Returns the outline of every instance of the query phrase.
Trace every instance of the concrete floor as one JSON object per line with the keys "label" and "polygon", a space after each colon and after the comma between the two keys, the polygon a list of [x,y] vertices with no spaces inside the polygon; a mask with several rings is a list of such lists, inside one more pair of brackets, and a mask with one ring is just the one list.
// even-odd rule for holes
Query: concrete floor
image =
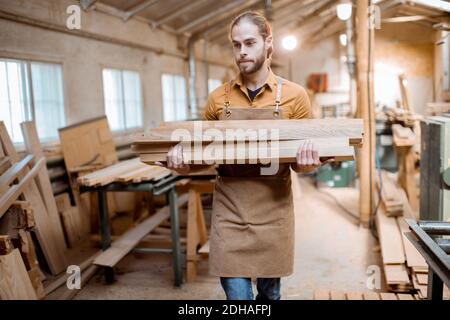
{"label": "concrete floor", "polygon": [[[282,299],[312,299],[314,291],[319,289],[346,292],[363,292],[370,291],[366,286],[367,275],[366,270],[369,265],[380,265],[381,258],[375,241],[369,231],[355,224],[355,220],[337,205],[333,197],[337,197],[343,206],[356,214],[358,213],[358,191],[352,188],[336,189],[325,188],[318,192],[310,179],[301,176],[293,186],[295,197],[296,231],[295,271],[292,276],[282,279]],[[217,277],[208,276],[208,264],[206,260],[199,263],[197,280],[193,283],[183,284],[182,288],[174,288],[171,264],[171,256],[163,254],[144,255],[140,254],[129,254],[117,266],[117,281],[109,285],[104,284],[100,274],[93,277],[74,299],[225,299],[224,294]]]}

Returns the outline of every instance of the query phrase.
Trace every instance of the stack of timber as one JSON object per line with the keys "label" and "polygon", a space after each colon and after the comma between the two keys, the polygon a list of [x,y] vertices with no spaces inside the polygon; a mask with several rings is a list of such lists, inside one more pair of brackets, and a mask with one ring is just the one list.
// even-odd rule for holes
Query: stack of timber
{"label": "stack of timber", "polygon": [[[377,184],[381,189],[381,203],[375,217],[381,251],[386,284],[389,291],[396,292],[400,292],[417,293],[418,297],[422,299],[426,299],[426,276],[428,272],[427,264],[423,258],[404,235],[409,230],[404,218],[416,219],[415,213],[411,207],[404,190],[398,187],[394,179],[388,173],[383,171],[382,174],[382,182]],[[402,205],[402,210],[393,215],[387,211],[388,207],[384,203],[387,192],[391,192],[394,196],[389,197],[389,204],[393,203]]]}
{"label": "stack of timber", "polygon": [[442,115],[442,114],[446,113],[450,113],[450,102],[428,102],[426,106],[426,114],[430,116]]}
{"label": "stack of timber", "polygon": [[179,143],[183,146],[183,156],[186,163],[204,164],[239,163],[266,163],[272,160],[277,160],[282,163],[296,162],[296,154],[300,145],[306,140],[312,140],[317,146],[320,158],[330,158],[336,161],[354,160],[354,148],[362,145],[363,123],[361,119],[309,119],[307,120],[248,120],[168,122],[143,134],[137,136],[132,146],[132,150],[139,154],[142,162],[151,164],[161,161],[166,161],[166,156],[171,147]]}
{"label": "stack of timber", "polygon": [[412,129],[408,127],[403,127],[402,125],[398,124],[393,124],[392,127],[393,136],[394,144],[399,147],[406,146],[413,146],[416,142],[416,136]]}
{"label": "stack of timber", "polygon": [[384,212],[388,217],[397,216],[403,216],[403,211],[404,205],[400,195],[401,191],[402,191],[394,180],[393,181],[386,171],[382,171],[381,174],[382,177],[381,180],[377,179],[377,185],[380,192],[381,197],[381,201],[380,205],[383,206]]}
{"label": "stack of timber", "polygon": [[[0,122],[0,237],[0,299],[35,299],[44,297],[42,284],[41,267],[45,266],[45,270],[54,275],[64,272],[67,265],[65,239],[56,206],[55,200],[51,191],[49,176],[45,165],[46,161],[41,151],[34,124],[30,122],[23,122],[21,126],[27,153],[24,158],[20,158],[15,148],[3,122]],[[36,254],[34,239],[36,239],[41,252],[40,256]]]}
{"label": "stack of timber", "polygon": [[386,114],[388,120],[392,123],[397,123],[407,127],[414,127],[415,124],[423,118],[422,116],[408,110],[407,110],[400,108],[391,108],[386,111],[385,112],[385,116]]}
{"label": "stack of timber", "polygon": [[[404,127],[399,124],[394,124],[392,127],[394,147],[397,155],[398,171],[398,183],[406,192],[411,205],[414,210],[418,210],[418,195],[416,183],[416,161],[419,157],[416,153],[416,149],[420,150],[416,133],[410,127]],[[414,128],[420,135],[420,131],[417,126]]]}
{"label": "stack of timber", "polygon": [[[107,116],[100,117],[91,119],[59,129],[60,144],[69,181],[75,205],[80,209],[76,212],[72,212],[73,215],[77,214],[80,216],[77,219],[81,221],[81,229],[77,231],[83,238],[87,237],[89,233],[96,233],[98,230],[97,198],[95,193],[88,193],[79,194],[79,188],[78,177],[82,176],[114,164],[118,163],[118,155],[111,131],[109,127]],[[109,217],[112,218],[119,213],[126,212],[135,212],[138,201],[138,198],[135,193],[127,192],[109,192],[107,195]]]}
{"label": "stack of timber", "polygon": [[136,183],[146,181],[159,180],[171,174],[171,171],[163,167],[157,166],[150,166],[142,163],[138,158],[126,160],[110,166],[85,175],[78,178],[78,184],[85,186],[103,186],[113,182],[126,183]]}
{"label": "stack of timber", "polygon": [[399,293],[385,292],[379,292],[381,293],[373,292],[351,292],[347,293],[338,291],[320,290],[316,290],[314,293],[314,300],[420,300],[421,298],[416,294]]}

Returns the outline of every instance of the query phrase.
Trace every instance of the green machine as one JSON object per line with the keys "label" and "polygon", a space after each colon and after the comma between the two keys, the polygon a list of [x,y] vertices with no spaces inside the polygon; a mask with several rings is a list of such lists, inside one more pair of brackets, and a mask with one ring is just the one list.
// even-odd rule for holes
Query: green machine
{"label": "green machine", "polygon": [[426,117],[421,123],[421,149],[420,172],[420,220],[428,220],[447,221],[450,217],[450,116],[434,116]]}
{"label": "green machine", "polygon": [[317,170],[316,177],[316,185],[319,187],[348,187],[352,186],[355,178],[355,161],[345,161],[343,162],[335,162],[322,166]]}

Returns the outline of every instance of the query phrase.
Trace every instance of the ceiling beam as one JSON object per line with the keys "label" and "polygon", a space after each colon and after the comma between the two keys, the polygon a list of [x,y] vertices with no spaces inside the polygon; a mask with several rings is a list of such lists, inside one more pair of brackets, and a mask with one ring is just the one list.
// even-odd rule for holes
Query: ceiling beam
{"label": "ceiling beam", "polygon": [[450,12],[450,2],[446,1],[436,0],[408,0],[407,2],[410,4],[415,5],[419,5],[430,8],[446,12]]}
{"label": "ceiling beam", "polygon": [[87,10],[91,8],[97,1],[98,0],[80,0],[80,4],[83,10]]}
{"label": "ceiling beam", "polygon": [[[121,10],[115,7],[110,6],[102,3],[97,3],[95,6],[95,10],[121,19],[126,22],[126,11]],[[134,19],[136,19],[140,21],[148,24],[153,27],[154,21],[151,20],[147,18],[139,16],[135,16]],[[172,34],[176,34],[175,30],[174,29],[170,27],[165,25],[162,25],[158,28]]]}
{"label": "ceiling beam", "polygon": [[141,2],[129,9],[125,12],[125,21],[129,20],[131,18],[140,12],[153,5],[159,2],[159,0],[147,0],[142,2]]}
{"label": "ceiling beam", "polygon": [[198,0],[194,2],[195,3],[185,5],[185,6],[178,10],[171,10],[171,13],[168,14],[155,22],[154,27],[159,27],[159,26],[168,22],[188,12],[192,11],[196,9],[205,3],[210,0]]}
{"label": "ceiling beam", "polygon": [[231,2],[217,10],[213,11],[194,20],[188,23],[177,29],[176,30],[179,34],[183,33],[188,32],[194,28],[212,19],[213,18],[223,14],[240,7],[247,1],[243,0],[238,0],[240,1]]}
{"label": "ceiling beam", "polygon": [[219,30],[224,30],[222,29],[229,30],[226,28],[230,23],[232,18],[236,15],[242,11],[249,10],[253,10],[261,6],[261,0],[251,0],[244,2],[246,3],[224,14],[223,14],[216,19],[212,20],[212,22],[207,24],[203,25],[201,29],[197,29],[192,33],[192,37],[199,38],[206,38]]}

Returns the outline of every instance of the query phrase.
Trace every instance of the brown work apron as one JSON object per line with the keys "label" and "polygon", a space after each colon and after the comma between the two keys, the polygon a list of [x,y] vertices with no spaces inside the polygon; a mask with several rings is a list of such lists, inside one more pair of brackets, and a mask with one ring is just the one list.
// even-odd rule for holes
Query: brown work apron
{"label": "brown work apron", "polygon": [[[209,268],[212,275],[223,277],[280,277],[292,274],[294,258],[294,215],[289,164],[281,164],[278,173],[272,176],[260,176],[260,165],[237,164],[235,165],[221,165],[218,170],[219,174],[216,184],[214,194],[210,240]],[[247,108],[230,108],[229,97],[230,88],[226,89],[225,107],[222,113],[222,119],[236,120],[241,119],[277,119],[282,118],[282,113],[279,108],[281,95],[281,77],[277,82],[277,92],[275,102],[275,109],[264,109],[254,110]]]}

